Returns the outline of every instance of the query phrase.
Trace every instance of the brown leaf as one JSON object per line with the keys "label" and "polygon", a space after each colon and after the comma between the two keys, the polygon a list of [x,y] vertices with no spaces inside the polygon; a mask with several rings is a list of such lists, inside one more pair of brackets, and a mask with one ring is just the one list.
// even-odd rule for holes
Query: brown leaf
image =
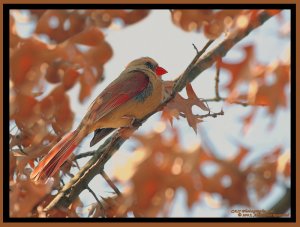
{"label": "brown leaf", "polygon": [[[15,87],[19,87],[24,86],[24,84],[30,83],[35,85],[40,79],[40,75],[35,71],[35,67],[39,67],[44,60],[43,56],[47,55],[48,51],[47,45],[37,40],[37,39],[30,38],[23,41],[22,45],[18,45],[16,49],[14,50],[10,59],[10,78],[13,82]],[[33,85],[32,85],[27,89],[32,89]]]}
{"label": "brown leaf", "polygon": [[30,164],[33,169],[34,166],[33,161],[38,157],[46,155],[53,146],[58,142],[56,138],[54,139],[49,144],[45,145],[38,144],[34,145],[32,145],[29,147],[22,148],[22,151],[16,150],[15,149],[13,153],[12,151],[13,156],[15,156],[17,165],[15,166],[14,171],[16,171],[17,174],[21,174],[24,173],[24,170],[27,164]]}
{"label": "brown leaf", "polygon": [[202,174],[201,181],[203,186],[203,190],[210,193],[218,193],[226,200],[232,205],[236,205],[236,204],[249,206],[250,204],[248,193],[248,183],[247,178],[248,172],[241,169],[240,164],[245,157],[248,153],[248,149],[241,146],[239,151],[237,155],[233,158],[227,160],[219,159],[209,156],[209,160],[217,164],[218,168],[217,172],[211,176],[207,177]]}
{"label": "brown leaf", "polygon": [[192,109],[193,106],[195,105],[201,108],[202,110],[209,111],[209,108],[205,105],[203,101],[197,97],[191,85],[189,83],[186,87],[187,95],[188,93],[188,98],[186,99],[181,96],[181,95],[177,94],[173,100],[169,102],[167,106],[165,108],[164,112],[168,111],[170,113],[174,113],[174,109],[178,111],[180,115],[181,116],[186,117],[189,125],[193,128],[196,133],[197,131],[197,124],[202,121],[197,115],[193,114]]}
{"label": "brown leaf", "polygon": [[276,181],[276,173],[277,163],[275,162],[271,162],[267,163],[261,164],[253,169],[254,177],[254,182],[252,183],[254,187],[259,198],[262,198],[268,194],[271,190],[273,186]]}
{"label": "brown leaf", "polygon": [[162,113],[161,118],[165,121],[171,122],[170,123],[172,127],[173,125],[173,121],[174,117],[177,119],[179,119],[179,114],[178,110],[174,109],[170,110],[169,108],[165,107],[164,107],[162,111]]}
{"label": "brown leaf", "polygon": [[78,217],[78,215],[76,211],[76,210],[78,207],[81,208],[83,207],[83,204],[80,198],[78,196],[77,199],[74,200],[71,204],[68,209],[68,217]]}
{"label": "brown leaf", "polygon": [[252,123],[254,118],[257,111],[257,108],[253,108],[253,110],[246,116],[242,119],[243,125],[242,131],[245,135],[247,133]]}
{"label": "brown leaf", "polygon": [[172,10],[172,19],[174,23],[178,26],[179,26],[186,31],[189,31],[200,30],[200,29],[205,21],[208,21],[212,19],[213,15],[213,11],[211,10]]}
{"label": "brown leaf", "polygon": [[176,190],[183,187],[187,192],[187,203],[190,208],[199,198],[201,192],[200,181],[199,162],[201,153],[203,152],[199,147],[191,152],[187,152],[183,150],[180,145],[178,136],[174,130],[171,137],[171,138],[166,139],[161,136],[161,134],[155,133],[144,136],[138,135],[134,135],[142,144],[141,149],[145,149],[148,153],[145,160],[138,165],[135,173],[132,178],[133,188],[129,198],[133,201],[132,208],[135,213],[141,214],[144,216],[155,216],[166,208],[167,205],[173,201]]}
{"label": "brown leaf", "polygon": [[64,61],[62,60],[57,60],[59,61],[54,60],[54,61],[50,63],[49,67],[47,69],[46,76],[45,74],[45,79],[50,83],[58,83],[62,81],[63,74],[64,72],[62,68],[62,66],[64,63]]}
{"label": "brown leaf", "polygon": [[286,86],[289,84],[290,78],[290,65],[288,64],[279,63],[273,72],[275,77],[275,83],[270,85],[269,84],[261,85],[258,89],[256,94],[254,103],[258,105],[267,105],[269,109],[269,113],[274,114],[278,108],[287,106],[287,98],[285,90]]}
{"label": "brown leaf", "polygon": [[10,182],[10,199],[9,197],[10,205],[10,217],[30,217],[32,209],[36,206],[43,197],[50,192],[50,185],[48,184],[43,184],[37,185],[32,182],[29,180],[20,180],[17,182]]}
{"label": "brown leaf", "polygon": [[104,64],[105,63],[112,57],[113,53],[111,46],[106,42],[104,40],[104,42],[89,50],[85,55],[86,61],[87,61],[92,65],[96,66],[100,64]]}
{"label": "brown leaf", "polygon": [[69,217],[69,213],[67,209],[53,209],[47,212],[47,217],[52,218],[50,217],[57,218],[65,218]]}
{"label": "brown leaf", "polygon": [[239,16],[249,16],[254,10],[221,10],[217,11],[211,10],[172,10],[172,19],[175,25],[180,27],[186,31],[195,31],[197,32],[203,29],[205,36],[209,39],[215,39],[219,37],[223,33],[232,30],[236,29],[238,24],[236,22]]}
{"label": "brown leaf", "polygon": [[9,176],[10,180],[9,178],[10,181],[13,180],[14,175],[16,167],[16,158],[11,151],[10,153],[9,151]]}
{"label": "brown leaf", "polygon": [[201,109],[205,111],[209,111],[209,109],[205,103],[204,105],[204,102],[200,99],[198,98],[193,89],[190,83],[189,82],[186,86],[186,90],[189,100],[194,104],[192,105],[196,105],[201,108]]}
{"label": "brown leaf", "polygon": [[71,130],[73,124],[74,114],[70,108],[69,99],[66,95],[57,108],[57,111],[54,116],[55,117],[55,121],[52,124],[52,126],[56,133],[60,135],[65,133]]}
{"label": "brown leaf", "polygon": [[121,19],[124,23],[126,25],[130,25],[139,21],[146,17],[149,13],[149,10],[93,10],[91,13],[91,18],[97,26],[102,27],[107,27],[111,25],[114,19]]}
{"label": "brown leaf", "polygon": [[50,120],[54,116],[55,110],[55,102],[52,96],[46,96],[45,98],[40,101],[40,105],[42,116],[45,120]]}
{"label": "brown leaf", "polygon": [[69,98],[65,93],[63,86],[58,86],[49,94],[47,98],[53,100],[53,103],[55,107],[54,118],[52,122],[52,126],[55,131],[58,135],[64,134],[69,131],[72,127],[73,124],[74,114],[70,108],[70,103]]}
{"label": "brown leaf", "polygon": [[[96,203],[91,204],[89,210],[88,217],[93,217],[95,218],[104,217],[104,211],[100,205],[96,202]],[[105,210],[110,210],[110,206],[108,205]],[[109,203],[109,201],[107,200],[103,200],[107,203]],[[114,217],[114,215],[110,216],[107,217]]]}
{"label": "brown leaf", "polygon": [[247,177],[236,165],[233,161],[222,160],[217,162],[219,167],[217,172],[209,178],[203,175],[201,179],[204,191],[212,193],[218,193],[226,200],[232,205],[236,205],[236,204],[249,206],[250,202],[248,197],[247,186]]}
{"label": "brown leaf", "polygon": [[23,39],[19,37],[16,32],[15,21],[14,17],[10,15],[9,18],[9,40],[10,48],[13,48],[17,46],[22,40]]}
{"label": "brown leaf", "polygon": [[150,11],[148,10],[132,10],[130,11],[125,13],[123,18],[122,18],[124,22],[126,25],[130,25],[135,23],[143,19],[147,16],[148,16],[148,15]]}
{"label": "brown leaf", "polygon": [[243,47],[245,54],[245,56],[243,60],[238,63],[226,63],[219,59],[217,62],[219,68],[222,69],[222,68],[228,70],[230,73],[231,78],[230,82],[226,85],[226,87],[231,93],[237,85],[244,81],[249,81],[253,78],[255,77],[254,71],[253,70],[254,52],[254,48],[251,44],[247,46]]}
{"label": "brown leaf", "polygon": [[18,95],[16,98],[15,105],[18,106],[17,110],[13,115],[12,113],[11,119],[15,120],[17,126],[21,129],[27,129],[32,128],[34,124],[38,121],[39,117],[39,112],[38,114],[39,109],[38,102],[34,97],[26,95]]}
{"label": "brown leaf", "polygon": [[[221,165],[219,171],[210,178],[203,176],[201,178],[203,186],[203,190],[207,192],[214,193],[219,193],[222,197],[228,201],[230,205],[244,205],[249,206],[250,202],[248,197],[247,186],[247,181],[246,176],[236,169],[230,167],[234,167],[234,164],[227,165]],[[227,183],[222,183],[225,181]]]}
{"label": "brown leaf", "polygon": [[225,28],[224,23],[225,22],[221,21],[217,20],[218,21],[212,21],[214,22],[204,24],[203,29],[205,35],[208,39],[212,40],[216,39],[223,33]]}
{"label": "brown leaf", "polygon": [[277,171],[278,159],[280,155],[281,151],[281,148],[275,148],[274,151],[267,154],[263,157],[261,162],[255,163],[254,163],[250,166],[248,168],[245,172],[252,175],[253,176],[250,181],[249,183],[255,190],[258,197],[258,198],[262,198],[268,194],[271,190],[273,186],[276,182],[277,176]]}
{"label": "brown leaf", "polygon": [[290,161],[286,163],[284,170],[284,172],[283,172],[285,177],[288,178],[290,178],[291,174],[291,165]]}
{"label": "brown leaf", "polygon": [[70,68],[66,70],[64,76],[63,81],[63,85],[65,90],[68,90],[74,86],[78,79],[80,75],[75,69]]}
{"label": "brown leaf", "polygon": [[46,10],[38,9],[33,9],[29,10],[31,14],[37,16],[39,19],[41,15],[43,15],[44,12],[46,12]]}
{"label": "brown leaf", "polygon": [[95,27],[90,27],[77,34],[69,39],[69,42],[72,42],[89,46],[95,46],[99,45],[103,42],[104,38],[102,31]]}
{"label": "brown leaf", "polygon": [[240,147],[238,153],[232,161],[232,164],[233,162],[236,166],[240,166],[240,165],[244,158],[248,155],[249,151],[248,148],[241,146]]}
{"label": "brown leaf", "polygon": [[79,97],[80,102],[82,103],[86,98],[86,97],[90,96],[92,89],[95,85],[96,81],[96,79],[89,70],[84,75],[79,78],[79,80],[81,87]]}
{"label": "brown leaf", "polygon": [[78,10],[48,10],[43,13],[39,20],[38,20],[35,32],[38,34],[47,34],[49,37],[57,42],[62,42],[84,30],[87,17],[86,18],[86,13],[80,14]]}

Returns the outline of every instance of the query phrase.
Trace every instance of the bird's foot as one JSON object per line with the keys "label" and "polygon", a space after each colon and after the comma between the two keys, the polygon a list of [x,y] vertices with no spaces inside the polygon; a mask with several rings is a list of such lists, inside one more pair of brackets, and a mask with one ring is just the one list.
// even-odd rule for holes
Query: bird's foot
{"label": "bird's foot", "polygon": [[128,128],[137,128],[141,126],[142,124],[142,122],[140,120],[133,116],[128,115],[124,115],[122,118],[126,119],[130,119],[131,120],[130,122],[130,126],[129,124]]}

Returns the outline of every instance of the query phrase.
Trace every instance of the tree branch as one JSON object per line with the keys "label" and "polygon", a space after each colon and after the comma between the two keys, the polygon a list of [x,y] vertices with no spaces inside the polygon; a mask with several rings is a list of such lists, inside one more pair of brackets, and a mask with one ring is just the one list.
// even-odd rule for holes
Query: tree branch
{"label": "tree branch", "polygon": [[[65,208],[69,206],[87,186],[92,179],[104,169],[104,165],[110,158],[120,147],[131,134],[141,125],[139,124],[132,129],[123,130],[123,134],[120,130],[116,132],[105,141],[96,151],[94,155],[69,182],[62,189],[45,209],[45,211],[61,207]],[[257,18],[251,21],[246,29],[238,31],[235,36],[229,37],[212,50],[202,57],[202,55],[214,40],[209,41],[201,51],[200,50],[187,68],[175,82],[172,92],[164,101],[163,103],[152,112],[139,121],[143,123],[151,116],[160,110],[171,100],[175,97],[176,93],[180,92],[183,88],[205,70],[212,66],[219,57],[224,57],[229,50],[237,43],[246,36],[253,30],[261,25],[273,16],[264,11],[257,16]]]}
{"label": "tree branch", "polygon": [[219,82],[220,72],[220,68],[217,63],[216,70],[215,85],[215,92],[216,98],[220,98],[219,91]]}
{"label": "tree branch", "polygon": [[101,209],[102,213],[102,217],[106,216],[105,215],[105,211],[104,213],[105,210],[103,205],[98,198],[94,191],[88,186],[87,185],[87,190],[91,193],[97,202],[99,206]]}
{"label": "tree branch", "polygon": [[109,177],[104,171],[103,169],[100,173],[102,176],[113,190],[114,190],[117,195],[120,196],[121,194],[121,192],[119,190]]}
{"label": "tree branch", "polygon": [[93,156],[94,155],[96,151],[95,150],[93,151],[86,152],[76,155],[74,159],[76,160],[79,159],[84,158],[89,156]]}
{"label": "tree branch", "polygon": [[87,186],[90,181],[102,170],[105,164],[110,158],[119,148],[125,141],[127,139],[120,135],[120,131],[117,131],[102,144],[96,151],[94,155],[79,171],[62,189],[45,209],[47,211],[53,208],[58,208],[62,207],[65,208],[69,206]]}
{"label": "tree branch", "polygon": [[273,16],[264,11],[258,15],[255,19],[251,20],[247,28],[241,30],[234,34],[230,36],[221,43],[215,48],[209,52],[204,56],[196,60],[195,64],[189,70],[189,66],[187,69],[180,77],[177,81],[174,90],[177,92],[181,91],[185,86],[188,83],[192,81],[200,74],[205,70],[211,67],[215,63],[217,59],[221,57],[221,58],[225,56],[230,49],[241,40],[245,37],[252,31],[256,28],[260,26]]}
{"label": "tree branch", "polygon": [[228,98],[218,97],[214,97],[216,98],[204,99],[202,100],[205,102],[215,102],[226,101],[231,104],[235,104],[240,105],[245,107],[250,105],[254,106],[254,104],[249,103],[241,101],[234,101],[232,102],[227,99]]}
{"label": "tree branch", "polygon": [[201,118],[201,119],[207,117],[211,117],[216,118],[218,116],[224,115],[224,111],[222,110],[219,112],[215,113],[211,113],[209,112],[208,114],[200,115],[196,115],[196,117]]}
{"label": "tree branch", "polygon": [[286,213],[290,208],[291,210],[291,189],[288,187],[286,187],[285,190],[285,192],[282,198],[275,204],[270,208],[270,210],[277,214],[281,214]]}

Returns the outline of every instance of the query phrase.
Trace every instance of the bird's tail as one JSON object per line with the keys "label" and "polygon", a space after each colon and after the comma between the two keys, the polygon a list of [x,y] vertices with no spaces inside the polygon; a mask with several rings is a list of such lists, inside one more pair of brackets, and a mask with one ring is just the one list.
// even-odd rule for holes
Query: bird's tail
{"label": "bird's tail", "polygon": [[66,134],[49,152],[39,163],[33,171],[30,176],[31,179],[35,181],[43,181],[54,175],[68,158],[83,138],[82,134],[77,130],[74,131]]}

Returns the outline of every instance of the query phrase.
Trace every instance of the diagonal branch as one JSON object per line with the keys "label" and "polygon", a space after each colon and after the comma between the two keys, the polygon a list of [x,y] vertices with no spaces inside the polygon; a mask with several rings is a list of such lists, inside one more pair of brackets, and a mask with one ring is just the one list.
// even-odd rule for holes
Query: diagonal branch
{"label": "diagonal branch", "polygon": [[215,63],[218,58],[224,57],[231,48],[250,33],[252,31],[256,28],[260,26],[273,16],[264,11],[259,14],[251,21],[246,29],[242,29],[234,35],[230,36],[222,42],[215,48],[209,52],[204,56],[196,60],[192,67],[187,69],[176,81],[176,86],[175,84],[174,90],[177,92],[181,91],[185,86],[188,83],[192,81],[200,74],[205,70],[211,67]]}
{"label": "diagonal branch", "polygon": [[99,206],[101,209],[102,213],[102,217],[105,217],[105,213],[104,210],[105,210],[103,205],[98,198],[94,191],[88,186],[87,185],[87,190],[91,193],[97,202]]}
{"label": "diagonal branch", "polygon": [[121,193],[117,187],[112,181],[109,177],[104,171],[103,169],[100,173],[102,176],[113,190],[114,190],[117,195],[120,196],[121,194]]}
{"label": "diagonal branch", "polygon": [[[110,158],[139,126],[138,124],[136,127],[130,130],[125,130],[125,136],[120,130],[116,132],[105,141],[96,151],[94,155],[69,182],[62,189],[45,209],[45,211],[60,207],[65,208],[69,206],[87,186],[92,179],[104,169],[104,165]],[[231,48],[256,28],[260,26],[273,16],[264,11],[256,16],[258,17],[251,20],[247,28],[237,32],[235,36],[231,36],[226,39],[216,47],[205,55],[203,57],[202,55],[213,41],[208,42],[203,50],[199,51],[191,63],[178,79],[174,80],[175,84],[171,94],[165,99],[163,103],[152,112],[142,119],[140,123],[144,122],[151,116],[162,109],[167,103],[175,97],[176,93],[180,92],[186,85],[192,81],[205,70],[211,67],[219,57],[224,57]]]}
{"label": "diagonal branch", "polygon": [[90,151],[76,155],[74,159],[76,160],[87,157],[92,156],[94,155],[96,151]]}

